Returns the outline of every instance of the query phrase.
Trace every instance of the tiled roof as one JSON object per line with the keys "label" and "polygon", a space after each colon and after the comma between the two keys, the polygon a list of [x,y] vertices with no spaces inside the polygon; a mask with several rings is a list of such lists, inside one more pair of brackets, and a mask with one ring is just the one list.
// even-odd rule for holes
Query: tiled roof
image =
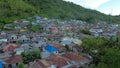
{"label": "tiled roof", "polygon": [[67,54],[63,54],[63,56],[73,61],[78,62],[89,62],[89,60],[85,58],[75,54],[71,53],[65,53]]}
{"label": "tiled roof", "polygon": [[30,67],[31,68],[45,68],[50,67],[50,63],[48,61],[44,60],[37,60],[34,62],[33,63]]}
{"label": "tiled roof", "polygon": [[55,54],[51,54],[50,58],[47,59],[48,61],[59,67],[61,67],[65,66],[69,64],[70,60],[66,58]]}
{"label": "tiled roof", "polygon": [[77,66],[71,66],[68,68],[77,68]]}
{"label": "tiled roof", "polygon": [[84,49],[78,45],[74,45],[76,46],[72,46],[79,52],[80,52]]}
{"label": "tiled roof", "polygon": [[60,51],[66,50],[66,48],[65,47],[55,43],[53,43],[52,46],[53,46],[59,50]]}
{"label": "tiled roof", "polygon": [[20,55],[15,55],[17,56],[12,56],[4,61],[8,63],[10,64],[13,64],[18,63],[23,61],[23,57]]}
{"label": "tiled roof", "polygon": [[3,46],[3,51],[13,51],[14,49],[20,47],[18,45],[14,44],[10,44]]}

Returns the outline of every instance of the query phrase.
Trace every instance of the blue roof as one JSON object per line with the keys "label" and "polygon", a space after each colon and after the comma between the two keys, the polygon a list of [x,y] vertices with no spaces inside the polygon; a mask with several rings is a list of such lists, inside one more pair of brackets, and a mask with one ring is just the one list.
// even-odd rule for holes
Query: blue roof
{"label": "blue roof", "polygon": [[0,60],[0,68],[2,68],[2,62]]}
{"label": "blue roof", "polygon": [[69,45],[73,42],[66,40],[64,41],[62,41],[61,44],[65,44]]}
{"label": "blue roof", "polygon": [[58,49],[50,45],[48,45],[45,47],[45,51],[46,50],[49,52],[54,52],[58,51]]}

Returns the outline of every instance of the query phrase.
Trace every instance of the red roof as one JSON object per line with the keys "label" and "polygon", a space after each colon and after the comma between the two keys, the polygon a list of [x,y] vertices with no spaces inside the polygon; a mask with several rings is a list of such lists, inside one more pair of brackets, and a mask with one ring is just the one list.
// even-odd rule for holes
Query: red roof
{"label": "red roof", "polygon": [[14,44],[10,44],[3,46],[3,51],[7,52],[5,51],[9,52],[7,51],[13,51],[14,49],[20,47],[18,45]]}
{"label": "red roof", "polygon": [[46,59],[55,65],[59,66],[57,67],[62,67],[68,65],[68,62],[70,62],[70,60],[66,58],[55,54],[51,54],[50,58]]}
{"label": "red roof", "polygon": [[32,68],[45,68],[50,67],[50,63],[48,61],[44,60],[37,60],[29,67]]}
{"label": "red roof", "polygon": [[77,66],[71,66],[68,68],[77,68]]}
{"label": "red roof", "polygon": [[20,55],[15,55],[17,56],[12,56],[4,61],[8,63],[10,64],[13,64],[18,63],[23,61],[23,57]]}
{"label": "red roof", "polygon": [[67,49],[65,47],[55,43],[53,43],[52,46],[53,46],[59,50],[59,51],[63,51]]}
{"label": "red roof", "polygon": [[75,54],[71,53],[65,53],[67,54],[63,54],[63,56],[73,61],[78,62],[89,62],[89,60],[85,58]]}
{"label": "red roof", "polygon": [[78,45],[74,45],[76,46],[72,46],[79,52],[80,52],[84,49]]}
{"label": "red roof", "polygon": [[53,31],[58,30],[56,29],[58,28],[54,27],[49,28]]}

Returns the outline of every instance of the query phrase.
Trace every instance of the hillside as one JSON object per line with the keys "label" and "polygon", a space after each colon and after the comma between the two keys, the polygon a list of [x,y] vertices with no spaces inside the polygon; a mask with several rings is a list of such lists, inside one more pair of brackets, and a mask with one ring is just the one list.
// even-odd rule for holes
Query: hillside
{"label": "hillside", "polygon": [[23,18],[29,16],[35,15],[36,14],[44,17],[53,18],[57,18],[66,20],[67,19],[76,19],[83,20],[87,21],[91,23],[97,23],[99,21],[108,21],[108,23],[111,17],[112,21],[112,22],[117,23],[119,23],[120,19],[118,17],[114,17],[106,15],[95,10],[87,9],[75,4],[70,2],[66,2],[62,0],[0,0],[0,22],[5,23],[9,23],[14,20],[19,18]]}
{"label": "hillside", "polygon": [[23,0],[26,2],[33,5],[34,6],[38,8],[36,9],[38,9],[41,16],[44,16],[52,18],[68,19],[76,19],[83,20],[93,23],[97,23],[97,22],[102,20],[103,21],[107,21],[109,22],[111,17],[112,21],[112,22],[116,23],[120,23],[116,20],[119,20],[120,22],[120,19],[119,18],[106,15],[95,10],[87,9],[75,4],[70,2],[66,2],[62,0]]}
{"label": "hillside", "polygon": [[33,6],[29,4],[24,2],[25,1],[19,0],[0,0],[0,22],[5,23],[11,23],[12,20],[15,19],[22,17],[24,17],[28,15],[29,14],[34,14],[36,10],[37,9]]}

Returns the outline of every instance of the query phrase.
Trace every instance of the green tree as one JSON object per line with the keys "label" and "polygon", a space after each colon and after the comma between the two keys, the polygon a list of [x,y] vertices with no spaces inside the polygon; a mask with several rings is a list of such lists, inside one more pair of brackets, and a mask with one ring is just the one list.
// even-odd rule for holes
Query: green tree
{"label": "green tree", "polygon": [[23,57],[24,63],[27,63],[36,59],[40,59],[41,58],[41,54],[40,50],[33,50],[31,51],[30,51],[26,53],[22,52],[21,54]]}
{"label": "green tree", "polygon": [[41,25],[32,25],[30,28],[31,31],[36,32],[42,32],[43,30],[43,26]]}
{"label": "green tree", "polygon": [[21,62],[18,64],[18,68],[24,68],[24,64],[25,63]]}
{"label": "green tree", "polygon": [[103,63],[99,63],[96,68],[109,68],[107,64]]}
{"label": "green tree", "polygon": [[88,53],[93,51],[94,50],[100,50],[98,49],[103,48],[106,43],[105,39],[103,38],[85,38],[81,41],[83,41],[82,46],[84,48],[84,52]]}
{"label": "green tree", "polygon": [[80,29],[80,32],[84,34],[91,35],[91,32],[87,29]]}
{"label": "green tree", "polygon": [[104,54],[101,58],[102,62],[106,63],[109,67],[110,68],[119,68],[120,67],[119,63],[120,65],[120,60],[119,62],[120,58],[120,52],[119,48],[114,47],[112,48],[106,48],[105,51],[105,56]]}
{"label": "green tree", "polygon": [[4,24],[2,23],[0,23],[0,29],[3,29]]}
{"label": "green tree", "polygon": [[65,49],[66,48],[69,53],[71,50],[69,46],[70,45],[65,45]]}

